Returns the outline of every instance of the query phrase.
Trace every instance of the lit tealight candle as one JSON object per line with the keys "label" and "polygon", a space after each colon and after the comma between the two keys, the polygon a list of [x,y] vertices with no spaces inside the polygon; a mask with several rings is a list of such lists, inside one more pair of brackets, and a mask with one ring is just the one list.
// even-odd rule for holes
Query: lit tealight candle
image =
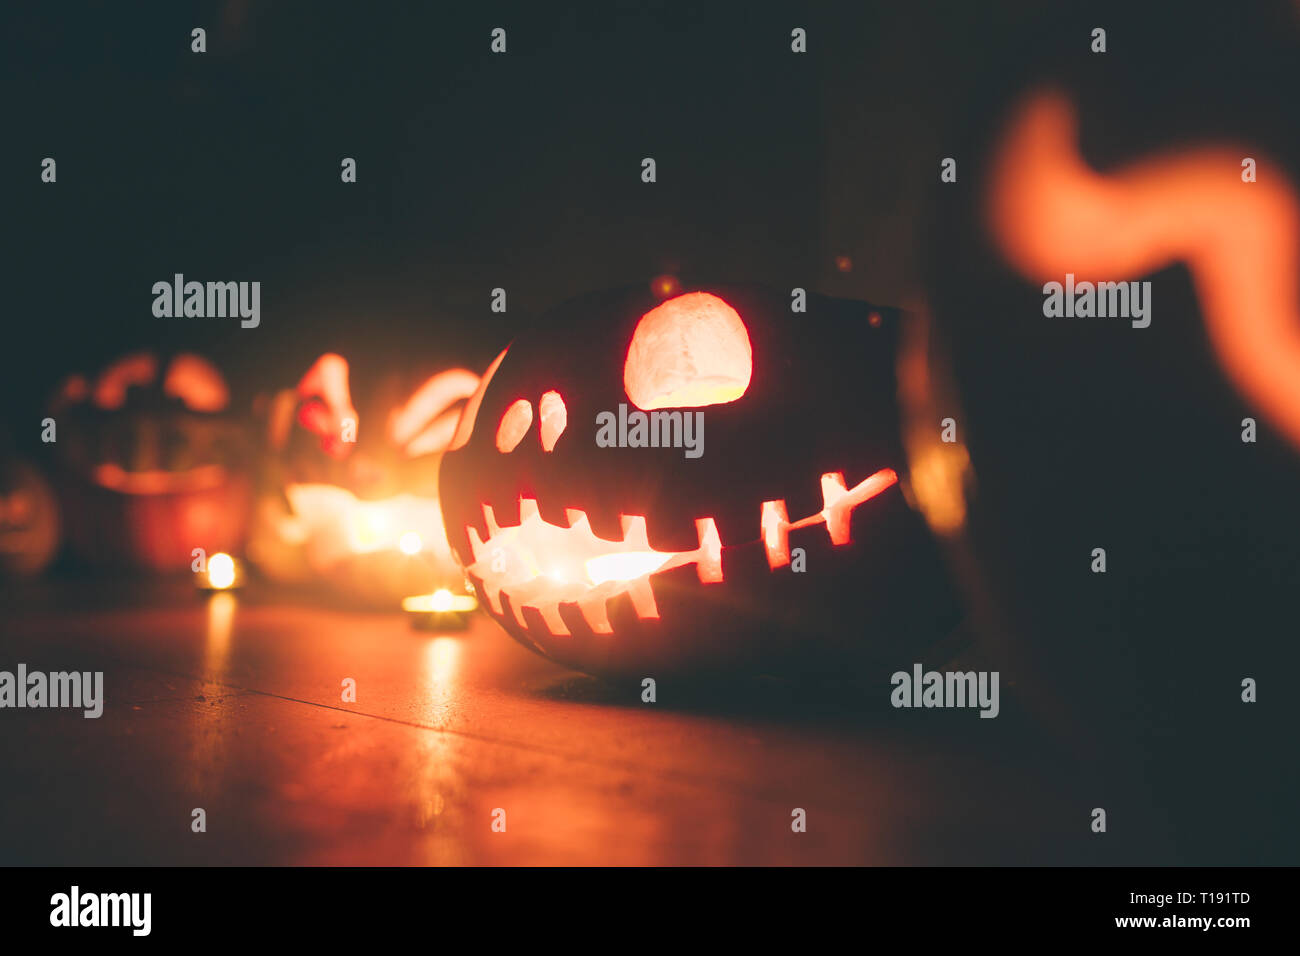
{"label": "lit tealight candle", "polygon": [[403,610],[416,613],[445,613],[450,612],[467,613],[477,609],[477,600],[472,595],[456,595],[446,588],[440,588],[431,594],[421,595],[404,598],[402,602]]}
{"label": "lit tealight candle", "polygon": [[473,595],[453,594],[448,588],[440,588],[432,593],[404,598],[402,602],[402,609],[410,614],[414,625],[423,629],[441,630],[464,629],[467,625],[467,615],[478,607],[477,600]]}
{"label": "lit tealight candle", "polygon": [[197,583],[200,588],[208,590],[225,590],[238,586],[242,581],[242,575],[240,565],[228,553],[218,552],[207,559],[206,570],[197,574]]}

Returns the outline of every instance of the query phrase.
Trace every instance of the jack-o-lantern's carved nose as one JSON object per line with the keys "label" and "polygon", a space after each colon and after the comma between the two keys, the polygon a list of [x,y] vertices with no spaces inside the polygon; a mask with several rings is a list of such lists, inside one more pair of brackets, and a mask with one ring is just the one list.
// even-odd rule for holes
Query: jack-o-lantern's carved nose
{"label": "jack-o-lantern's carved nose", "polygon": [[[497,429],[496,446],[501,453],[508,453],[514,450],[530,428],[533,420],[533,410],[530,402],[524,399],[517,399],[506,410]],[[540,439],[544,451],[551,452],[567,424],[567,408],[558,392],[550,389],[541,396],[538,409]]]}
{"label": "jack-o-lantern's carved nose", "polygon": [[627,397],[642,410],[672,407],[699,407],[735,401],[746,393],[752,374],[752,349],[746,326],[734,308],[717,296],[700,291],[671,298],[642,316],[635,330],[625,361],[624,384]]}
{"label": "jack-o-lantern's carved nose", "polygon": [[508,346],[500,352],[481,377],[477,388],[468,399],[458,421],[451,443],[448,448],[449,451],[458,450],[467,444],[473,432],[486,390],[509,350]]}
{"label": "jack-o-lantern's carved nose", "polygon": [[567,410],[562,398],[557,391],[552,390],[544,393],[539,401],[540,433],[541,444],[545,452],[551,452],[567,424]]}
{"label": "jack-o-lantern's carved nose", "polygon": [[501,453],[509,453],[516,447],[530,428],[533,418],[532,404],[524,399],[519,399],[510,405],[504,413],[498,428],[496,438],[496,446]]}

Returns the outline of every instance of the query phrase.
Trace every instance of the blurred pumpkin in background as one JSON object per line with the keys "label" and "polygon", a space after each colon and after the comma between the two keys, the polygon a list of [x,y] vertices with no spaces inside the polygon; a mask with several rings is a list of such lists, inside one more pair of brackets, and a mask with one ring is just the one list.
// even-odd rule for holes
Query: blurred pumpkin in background
{"label": "blurred pumpkin in background", "polygon": [[58,479],[70,546],[78,557],[97,566],[139,567],[160,572],[190,568],[194,549],[234,552],[242,548],[251,503],[246,424],[230,414],[228,385],[216,367],[196,354],[181,353],[167,359],[147,351],[124,356],[108,365],[92,382],[78,375],[66,379],[56,393],[49,411],[57,426],[57,439],[52,445],[58,461]]}
{"label": "blurred pumpkin in background", "polygon": [[36,468],[26,461],[5,455],[0,460],[0,576],[29,576],[42,572],[56,557],[60,543],[61,523],[58,502],[50,485]]}
{"label": "blurred pumpkin in background", "polygon": [[362,603],[395,608],[404,597],[428,593],[439,587],[462,592],[464,580],[446,542],[437,495],[437,477],[442,452],[451,440],[463,403],[479,384],[477,374],[457,368],[425,377],[412,391],[409,380],[391,373],[366,394],[363,417],[354,404],[348,361],[338,354],[322,354],[294,388],[278,392],[266,404],[268,453],[264,462],[249,556],[262,573],[279,582],[318,586]]}

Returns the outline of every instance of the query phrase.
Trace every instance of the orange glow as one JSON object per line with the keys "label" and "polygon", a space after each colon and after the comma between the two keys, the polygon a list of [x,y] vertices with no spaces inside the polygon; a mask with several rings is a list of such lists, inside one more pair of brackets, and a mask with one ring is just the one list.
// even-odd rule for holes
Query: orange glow
{"label": "orange glow", "polygon": [[594,586],[610,581],[628,581],[651,574],[661,568],[671,555],[653,551],[644,552],[625,552],[603,555],[587,560],[585,566],[588,578]]}
{"label": "orange glow", "polygon": [[[422,589],[419,577],[426,566],[453,575],[458,569],[447,542],[436,492],[439,460],[430,458],[409,469],[399,459],[438,455],[452,442],[466,399],[481,400],[481,378],[471,371],[455,368],[426,377],[404,402],[390,409],[369,432],[372,446],[339,477],[340,484],[292,481],[284,490],[284,502],[275,494],[259,498],[253,534],[247,545],[250,559],[270,576],[282,581],[306,582],[323,577],[368,601],[380,595],[394,603],[403,595]],[[319,357],[294,389],[279,391],[271,400],[268,412],[271,447],[285,449],[296,419],[317,436],[326,452],[343,458],[340,448],[352,446],[359,424],[350,397],[347,361],[329,352]],[[348,488],[374,489],[420,486],[422,495],[399,494],[386,498],[360,497]],[[295,457],[275,471],[297,472]],[[376,555],[354,564],[354,558]]]}
{"label": "orange glow", "polygon": [[745,325],[735,310],[720,298],[702,291],[671,298],[644,315],[637,325],[626,358],[624,373],[625,394],[637,407],[646,410],[670,407],[700,407],[734,401],[746,393],[752,374],[752,348]]}
{"label": "orange glow", "polygon": [[[947,353],[933,330],[928,306],[922,305],[903,328],[898,361],[899,398],[903,413],[902,435],[907,449],[909,486],[917,506],[934,532],[945,537],[955,534],[964,526],[966,517],[967,486],[973,482],[969,453],[963,441],[943,442],[932,423],[956,412],[959,406],[951,391],[952,374]],[[960,414],[952,414],[956,420],[961,420]]]}
{"label": "orange glow", "polygon": [[519,399],[509,406],[503,416],[497,431],[496,446],[501,453],[509,453],[518,445],[531,426],[533,415],[531,403],[524,399]]}
{"label": "orange glow", "polygon": [[850,543],[850,522],[852,510],[858,505],[879,494],[897,482],[897,474],[891,469],[884,469],[866,478],[852,489],[847,491],[843,475],[840,471],[822,475],[821,482],[824,506],[820,516],[825,522],[833,545],[844,545]]}
{"label": "orange glow", "polygon": [[1060,280],[1067,271],[1086,281],[1121,281],[1155,272],[1176,261],[1188,263],[1212,343],[1228,376],[1295,444],[1300,445],[1300,247],[1300,204],[1292,187],[1274,172],[1278,167],[1259,160],[1259,182],[1241,181],[1242,159],[1259,153],[1246,147],[1212,146],[1154,155],[1103,176],[1090,169],[1078,153],[1076,112],[1068,99],[1056,90],[1033,94],[1014,114],[994,159],[987,212],[990,229],[1008,262],[1034,281]]}
{"label": "orange glow", "polygon": [[203,465],[182,471],[149,470],[128,472],[116,463],[103,463],[95,466],[92,473],[94,482],[102,487],[124,494],[153,495],[207,490],[220,487],[228,481],[228,473],[224,467],[217,464]]}
{"label": "orange glow", "polygon": [[833,544],[839,546],[851,543],[850,522],[853,509],[897,483],[897,473],[887,468],[874,473],[850,490],[846,489],[843,474],[839,472],[825,473],[821,478],[823,509],[817,514],[792,523],[788,519],[786,505],[783,500],[763,502],[760,521],[769,565],[774,570],[790,563],[788,531],[824,523]]}
{"label": "orange glow", "polygon": [[203,672],[205,679],[220,680],[224,678],[229,655],[234,619],[237,608],[236,596],[228,590],[218,590],[208,598],[203,660]]}
{"label": "orange glow", "polygon": [[549,452],[553,450],[556,442],[567,426],[567,410],[562,398],[558,392],[552,390],[544,393],[539,401],[540,435],[543,450]]}
{"label": "orange glow", "polygon": [[653,279],[651,283],[652,292],[659,298],[666,298],[680,293],[681,287],[680,283],[676,276],[669,274],[663,274]]}
{"label": "orange glow", "polygon": [[[466,528],[474,558],[466,572],[482,584],[482,592],[491,612],[500,618],[506,614],[502,596],[507,596],[518,626],[528,629],[525,609],[531,608],[541,616],[550,634],[561,637],[570,633],[560,613],[560,605],[573,605],[595,634],[613,634],[606,602],[627,593],[639,618],[654,619],[659,617],[650,580],[653,575],[694,563],[701,584],[723,582],[722,543],[713,517],[696,519],[698,548],[680,552],[658,552],[649,546],[645,517],[621,515],[622,537],[618,541],[597,537],[591,530],[587,513],[576,508],[565,511],[569,526],[553,525],[542,518],[536,499],[520,498],[520,524],[502,528],[491,505],[483,505],[487,540],[472,525]],[[882,469],[848,490],[840,473],[829,473],[822,478],[824,510],[791,524],[787,519],[785,501],[765,502],[761,510],[761,529],[772,569],[789,563],[788,530],[825,523],[834,544],[846,544],[852,509],[898,482],[893,469]]]}
{"label": "orange glow", "polygon": [[788,539],[789,520],[784,500],[762,502],[760,517],[760,524],[767,556],[770,568],[774,570],[790,563]]}
{"label": "orange glow", "polygon": [[56,411],[70,405],[84,401],[90,396],[90,386],[88,380],[82,375],[74,374],[67,377],[60,383],[52,400],[52,409]]}
{"label": "orange glow", "polygon": [[406,548],[416,545],[422,559],[430,562],[430,567],[443,573],[454,573],[456,566],[447,544],[438,500],[406,494],[378,500],[362,500],[346,489],[334,485],[295,483],[285,487],[292,514],[287,520],[281,536],[305,542],[312,567],[328,568],[350,559],[353,555],[393,550],[411,554]]}
{"label": "orange glow", "polygon": [[647,578],[649,574],[698,562],[711,575],[721,549],[711,519],[703,526],[701,547],[687,552],[656,552],[648,543],[644,516],[622,516],[622,540],[612,541],[594,536],[585,511],[568,509],[569,527],[553,525],[541,518],[535,499],[520,498],[520,525],[501,528],[491,507],[484,504],[484,514],[489,534],[486,542],[472,526],[468,529],[474,560],[467,572],[483,582],[483,593],[490,609],[499,616],[505,612],[500,595],[507,593],[520,626],[527,627],[523,612],[528,606],[540,612],[552,634],[563,635],[570,633],[559,614],[559,604],[574,604],[595,633],[612,633],[605,606],[609,598],[628,593],[639,616],[647,619],[659,616]]}
{"label": "orange glow", "polygon": [[462,400],[468,399],[476,392],[480,381],[479,376],[465,369],[450,369],[430,377],[413,393],[403,406],[391,413],[388,422],[388,436],[391,443],[404,449],[409,457],[444,450],[451,442],[461,415],[461,409],[454,407]]}
{"label": "orange glow", "polygon": [[211,588],[221,590],[228,589],[235,583],[236,577],[235,563],[229,554],[220,552],[211,556],[207,563],[207,582]]}
{"label": "orange glow", "polygon": [[327,353],[320,356],[297,384],[297,394],[303,404],[299,412],[299,422],[305,428],[319,436],[322,449],[332,456],[338,458],[346,457],[352,449],[352,443],[343,441],[344,421],[351,421],[355,426],[359,417],[350,399],[349,368],[346,359],[334,353]]}
{"label": "orange glow", "polygon": [[96,406],[106,409],[117,409],[123,406],[126,400],[127,390],[130,386],[142,386],[151,383],[157,375],[157,359],[150,353],[135,353],[117,360],[105,369],[96,382],[93,399]]}
{"label": "orange glow", "polygon": [[404,451],[408,457],[413,457],[446,451],[452,439],[462,412],[461,408],[452,408],[435,418],[429,425],[406,444]]}
{"label": "orange glow", "polygon": [[717,583],[723,581],[723,572],[721,564],[721,542],[714,518],[703,518],[695,520],[700,547],[697,568],[700,583]]}
{"label": "orange glow", "polygon": [[167,369],[163,383],[163,394],[179,399],[190,409],[202,412],[219,412],[227,406],[229,399],[228,389],[222,376],[212,363],[195,354],[183,353],[176,356]]}
{"label": "orange glow", "polygon": [[443,587],[430,594],[419,595],[403,598],[402,603],[403,610],[416,613],[437,613],[456,612],[465,613],[475,610],[478,606],[475,597],[468,595],[457,595]]}

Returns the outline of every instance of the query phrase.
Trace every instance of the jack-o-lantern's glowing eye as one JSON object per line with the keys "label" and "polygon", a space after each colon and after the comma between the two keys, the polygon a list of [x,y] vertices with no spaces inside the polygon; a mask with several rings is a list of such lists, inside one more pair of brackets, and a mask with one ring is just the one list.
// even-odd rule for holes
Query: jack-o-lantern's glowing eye
{"label": "jack-o-lantern's glowing eye", "polygon": [[539,401],[540,435],[543,450],[549,452],[553,450],[555,444],[567,425],[567,410],[562,398],[558,392],[552,390],[544,393]]}
{"label": "jack-o-lantern's glowing eye", "polygon": [[746,393],[752,374],[752,348],[746,327],[735,309],[716,295],[697,291],[672,298],[643,315],[636,328],[625,361],[624,382],[627,397],[642,410],[672,407],[699,407],[735,401]]}
{"label": "jack-o-lantern's glowing eye", "polygon": [[524,399],[519,399],[509,406],[503,416],[497,431],[496,446],[501,453],[509,453],[518,445],[532,424],[533,414],[531,403]]}

